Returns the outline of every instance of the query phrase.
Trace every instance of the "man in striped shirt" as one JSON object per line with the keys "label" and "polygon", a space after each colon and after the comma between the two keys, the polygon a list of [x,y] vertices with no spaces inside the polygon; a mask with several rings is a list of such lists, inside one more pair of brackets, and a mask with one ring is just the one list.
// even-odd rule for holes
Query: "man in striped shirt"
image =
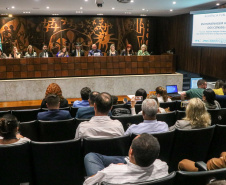
{"label": "man in striped shirt", "polygon": [[168,175],[168,165],[164,162],[158,159],[157,158],[159,154],[160,150],[160,146],[157,139],[151,135],[147,134],[141,134],[136,137],[133,141],[130,148],[128,157],[116,156],[105,156],[100,154],[94,153],[90,153],[86,155],[84,160],[85,164],[86,171],[89,178],[85,180],[84,185],[88,185],[98,183],[105,182],[117,184],[136,183],[141,182],[148,181],[160,178]]}

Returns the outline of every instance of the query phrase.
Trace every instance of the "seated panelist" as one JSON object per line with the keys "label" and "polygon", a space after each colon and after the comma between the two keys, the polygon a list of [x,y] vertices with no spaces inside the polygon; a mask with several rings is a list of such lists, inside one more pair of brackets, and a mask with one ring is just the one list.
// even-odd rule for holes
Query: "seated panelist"
{"label": "seated panelist", "polygon": [[53,57],[53,54],[52,53],[48,51],[48,49],[47,45],[43,45],[43,50],[39,55],[39,57]]}
{"label": "seated panelist", "polygon": [[9,58],[21,58],[21,54],[22,53],[18,52],[17,47],[14,46],[13,48],[13,52],[12,50],[11,54],[9,54]]}
{"label": "seated panelist", "polygon": [[100,51],[102,50],[97,49],[97,45],[95,44],[92,45],[92,50],[90,50],[88,56],[103,56],[102,52]]}
{"label": "seated panelist", "polygon": [[34,50],[32,46],[33,45],[29,45],[27,49],[27,52],[25,53],[25,57],[36,57],[37,55],[37,54]]}
{"label": "seated panelist", "polygon": [[63,46],[61,50],[56,54],[56,57],[69,57],[68,52],[66,50],[66,46]]}
{"label": "seated panelist", "polygon": [[144,43],[141,47],[141,50],[138,51],[138,56],[149,56],[150,55],[148,51],[147,52],[147,47]]}
{"label": "seated panelist", "polygon": [[118,53],[115,49],[115,45],[113,44],[111,44],[109,52],[108,51],[107,56],[117,56],[118,54]]}
{"label": "seated panelist", "polygon": [[121,56],[130,56],[134,55],[134,53],[132,49],[132,45],[130,44],[129,44],[125,47],[127,48],[123,50],[121,54]]}
{"label": "seated panelist", "polygon": [[76,56],[77,57],[84,56],[84,51],[81,49],[82,45],[81,43],[77,42],[75,46],[76,47],[75,50],[72,50],[71,56]]}

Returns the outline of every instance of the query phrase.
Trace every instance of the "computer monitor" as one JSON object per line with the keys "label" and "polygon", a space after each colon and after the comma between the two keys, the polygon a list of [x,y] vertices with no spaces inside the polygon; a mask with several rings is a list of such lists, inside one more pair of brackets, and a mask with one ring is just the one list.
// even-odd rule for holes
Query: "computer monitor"
{"label": "computer monitor", "polygon": [[177,85],[167,85],[166,88],[167,94],[178,93],[178,90]]}
{"label": "computer monitor", "polygon": [[190,84],[190,88],[193,89],[194,88],[198,88],[197,84],[198,80],[202,79],[204,78],[191,78]]}

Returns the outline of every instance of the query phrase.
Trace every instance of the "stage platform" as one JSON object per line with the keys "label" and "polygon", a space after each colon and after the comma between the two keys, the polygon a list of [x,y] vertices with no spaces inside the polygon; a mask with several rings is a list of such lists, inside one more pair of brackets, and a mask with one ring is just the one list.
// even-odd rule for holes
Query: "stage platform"
{"label": "stage platform", "polygon": [[25,79],[13,80],[0,80],[0,102],[18,101],[33,100],[40,100],[44,98],[47,86],[51,83],[57,83],[61,87],[64,97],[68,99],[73,98],[80,98],[80,90],[85,86],[89,87],[94,90],[101,92],[108,92],[113,95],[127,95],[134,94],[136,90],[140,88],[144,88],[147,92],[154,91],[157,86],[176,85],[178,86],[178,90],[181,91],[183,82],[183,75],[179,73],[173,74],[163,74],[141,75],[133,75],[111,76],[100,76],[78,77],[56,78]]}

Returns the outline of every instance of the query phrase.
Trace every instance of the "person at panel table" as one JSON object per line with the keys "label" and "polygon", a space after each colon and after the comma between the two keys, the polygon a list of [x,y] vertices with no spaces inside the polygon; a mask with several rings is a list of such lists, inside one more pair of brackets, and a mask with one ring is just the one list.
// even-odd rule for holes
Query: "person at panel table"
{"label": "person at panel table", "polygon": [[113,44],[111,44],[109,52],[108,51],[107,56],[117,56],[118,54],[118,53],[115,49],[115,45]]}
{"label": "person at panel table", "polygon": [[81,43],[77,42],[75,46],[76,47],[75,50],[72,50],[71,56],[76,56],[77,57],[84,56],[84,51],[81,49],[82,45]]}
{"label": "person at panel table", "polygon": [[92,45],[92,50],[90,50],[88,56],[103,56],[102,52],[100,51],[102,50],[97,49],[97,45],[95,44]]}
{"label": "person at panel table", "polygon": [[22,53],[18,52],[17,47],[15,47],[14,45],[13,50],[11,54],[9,54],[9,58],[21,58],[21,54]]}
{"label": "person at panel table", "polygon": [[147,47],[144,43],[141,47],[141,50],[138,51],[138,56],[148,56],[151,54],[147,51]]}
{"label": "person at panel table", "polygon": [[56,54],[56,57],[69,57],[68,52],[66,50],[66,46],[63,46],[61,50]]}
{"label": "person at panel table", "polygon": [[3,52],[1,48],[0,51],[0,59],[7,58],[7,55],[4,53]]}
{"label": "person at panel table", "polygon": [[52,53],[48,51],[48,49],[47,45],[43,45],[43,50],[39,55],[39,57],[53,57],[53,54]]}
{"label": "person at panel table", "polygon": [[37,55],[37,54],[34,50],[32,46],[33,45],[29,45],[27,49],[27,52],[25,53],[25,57],[36,57]]}
{"label": "person at panel table", "polygon": [[129,56],[134,55],[134,53],[132,49],[132,45],[130,44],[129,44],[125,47],[127,48],[123,50],[121,54],[121,56]]}

